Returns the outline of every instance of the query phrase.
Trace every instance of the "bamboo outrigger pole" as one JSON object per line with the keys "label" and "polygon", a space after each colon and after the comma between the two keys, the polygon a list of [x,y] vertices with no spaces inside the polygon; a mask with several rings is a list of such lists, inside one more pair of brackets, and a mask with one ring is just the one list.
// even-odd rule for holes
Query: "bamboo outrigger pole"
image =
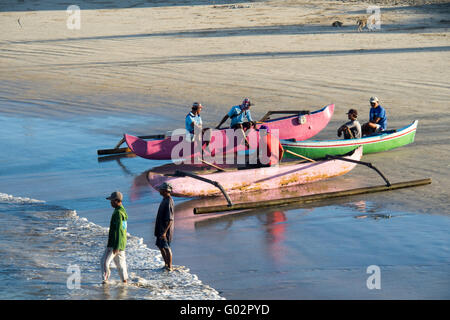
{"label": "bamboo outrigger pole", "polygon": [[233,204],[230,198],[225,190],[221,185],[219,182],[208,179],[197,175],[190,172],[188,172],[176,170],[173,176],[181,177],[185,177],[187,176],[204,182],[212,184],[220,190],[226,199],[229,207],[233,206]]}
{"label": "bamboo outrigger pole", "polygon": [[362,194],[365,194],[377,192],[387,191],[424,185],[431,183],[431,178],[395,183],[387,185],[383,185],[368,187],[352,189],[342,191],[323,193],[311,195],[263,201],[244,203],[239,203],[231,205],[223,205],[204,207],[193,208],[194,214],[202,214],[227,211],[242,210],[260,208],[275,206],[284,206],[294,204],[310,203],[310,202],[336,198]]}

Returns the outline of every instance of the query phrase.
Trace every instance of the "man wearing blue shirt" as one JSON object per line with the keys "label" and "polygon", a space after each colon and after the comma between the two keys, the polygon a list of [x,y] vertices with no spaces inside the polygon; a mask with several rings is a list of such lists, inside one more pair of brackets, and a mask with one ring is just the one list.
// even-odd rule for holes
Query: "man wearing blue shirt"
{"label": "man wearing blue shirt", "polygon": [[185,125],[186,131],[193,135],[196,127],[200,132],[202,129],[202,120],[200,114],[203,106],[199,103],[194,101],[191,112],[189,112],[186,116],[185,121]]}
{"label": "man wearing blue shirt", "polygon": [[387,129],[387,121],[386,112],[384,108],[380,105],[377,97],[371,97],[369,101],[371,106],[369,117],[369,122],[364,124],[362,127],[363,136],[381,132]]}
{"label": "man wearing blue shirt", "polygon": [[224,117],[216,128],[219,129],[222,124],[229,118],[231,118],[230,128],[235,129],[243,129],[244,126],[249,127],[249,123],[253,122],[251,115],[250,109],[251,103],[249,99],[245,98],[241,105],[237,105],[232,107],[228,113]]}

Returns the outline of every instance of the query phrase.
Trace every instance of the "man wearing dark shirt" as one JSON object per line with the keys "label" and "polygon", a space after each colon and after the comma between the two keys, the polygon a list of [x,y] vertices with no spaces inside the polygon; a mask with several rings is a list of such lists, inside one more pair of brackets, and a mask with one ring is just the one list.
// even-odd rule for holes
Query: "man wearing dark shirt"
{"label": "man wearing dark shirt", "polygon": [[173,200],[171,196],[172,186],[168,183],[163,183],[158,189],[163,199],[160,204],[157,215],[155,223],[155,229],[154,234],[156,238],[156,245],[160,250],[165,263],[165,268],[169,271],[173,271],[172,264],[172,254],[170,244],[172,240],[174,227],[174,204]]}

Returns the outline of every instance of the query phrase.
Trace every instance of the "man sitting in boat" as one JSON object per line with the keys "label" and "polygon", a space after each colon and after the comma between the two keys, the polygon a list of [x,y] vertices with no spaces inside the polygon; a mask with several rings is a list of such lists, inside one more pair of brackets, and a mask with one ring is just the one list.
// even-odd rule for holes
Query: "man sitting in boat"
{"label": "man sitting in boat", "polygon": [[386,110],[380,105],[377,97],[371,97],[369,101],[371,106],[369,117],[369,122],[362,125],[362,130],[363,136],[368,135],[375,133],[379,133],[386,130],[387,124]]}
{"label": "man sitting in boat", "polygon": [[362,137],[361,125],[357,119],[357,110],[353,109],[350,109],[347,114],[350,121],[349,121],[340,127],[337,132],[338,137],[341,137],[342,133],[344,135],[344,139],[358,139]]}
{"label": "man sitting in boat", "polygon": [[235,129],[242,129],[251,127],[253,121],[251,116],[250,107],[252,105],[251,101],[247,98],[245,98],[241,105],[237,105],[232,107],[228,113],[224,117],[216,128],[219,129],[222,124],[229,118],[231,118],[231,123],[230,128]]}
{"label": "man sitting in boat", "polygon": [[187,132],[187,139],[192,142],[196,141],[200,144],[205,143],[205,148],[209,153],[209,149],[208,149],[211,138],[211,130],[208,128],[202,128],[202,120],[200,114],[203,107],[201,103],[194,102],[192,106],[192,110],[186,115],[185,122],[185,128]]}
{"label": "man sitting in boat", "polygon": [[195,131],[196,132],[201,132],[202,130],[202,120],[200,114],[203,107],[201,104],[202,103],[194,102],[192,106],[192,110],[186,115],[185,122],[185,126],[186,130],[191,136],[191,140],[193,141]]}
{"label": "man sitting in boat", "polygon": [[220,127],[228,118],[232,118],[231,119],[230,129],[241,130],[243,135],[243,139],[248,149],[249,147],[249,143],[246,137],[245,133],[249,128],[256,126],[252,119],[250,109],[251,104],[252,105],[251,101],[247,98],[245,98],[241,105],[237,105],[232,107],[228,113],[224,117],[216,128],[216,129],[220,129]]}

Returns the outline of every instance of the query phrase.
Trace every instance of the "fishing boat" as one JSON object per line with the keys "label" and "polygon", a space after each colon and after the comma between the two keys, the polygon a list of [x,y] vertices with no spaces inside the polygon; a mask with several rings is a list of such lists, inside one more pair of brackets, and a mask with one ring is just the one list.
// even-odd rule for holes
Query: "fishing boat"
{"label": "fishing boat", "polygon": [[[267,126],[271,131],[278,130],[279,135],[279,139],[293,139],[293,141],[299,141],[308,139],[320,132],[329,122],[334,112],[334,103],[313,112],[307,112],[271,119],[266,114],[256,126],[257,129],[263,124]],[[167,160],[178,158],[194,157],[199,155],[205,147],[205,145],[198,147],[192,141],[187,148],[180,147],[180,143],[187,138],[184,130],[178,130],[181,132],[174,133],[169,137],[163,139],[145,140],[125,133],[124,138],[130,150],[137,155],[143,158],[155,160]],[[229,140],[229,133],[234,131],[225,129],[213,130],[211,139],[208,148],[211,155],[236,152],[245,149],[244,144],[238,145],[234,145],[234,138]],[[250,143],[251,148],[256,148],[258,137],[258,130],[251,130],[246,135]],[[275,113],[288,113],[287,112],[272,112]]]}
{"label": "fishing boat", "polygon": [[[232,194],[251,191],[258,191],[274,189],[296,185],[309,183],[334,177],[345,174],[354,168],[357,163],[336,159],[304,163],[306,162],[292,162],[282,163],[278,166],[238,170],[236,167],[235,170],[202,172],[196,176],[203,180],[195,179],[189,176],[179,176],[175,174],[165,174],[149,171],[147,178],[150,185],[156,189],[160,185],[165,182],[172,184],[173,188],[172,194],[175,196],[185,197],[212,196],[220,195],[222,191],[217,187],[217,183],[227,194]],[[362,148],[358,148],[348,155],[341,158],[358,162],[362,155]],[[204,181],[204,180],[215,181],[216,185]]]}
{"label": "fishing boat", "polygon": [[[318,140],[298,141],[282,140],[281,142],[285,150],[288,150],[311,159],[319,159],[324,157],[327,155],[335,155],[344,154],[351,151],[359,146],[363,146],[363,154],[367,154],[385,151],[404,146],[413,142],[418,124],[418,120],[416,120],[409,125],[397,130],[390,130],[358,139],[330,140]],[[296,156],[286,151],[284,157],[294,157]]]}

